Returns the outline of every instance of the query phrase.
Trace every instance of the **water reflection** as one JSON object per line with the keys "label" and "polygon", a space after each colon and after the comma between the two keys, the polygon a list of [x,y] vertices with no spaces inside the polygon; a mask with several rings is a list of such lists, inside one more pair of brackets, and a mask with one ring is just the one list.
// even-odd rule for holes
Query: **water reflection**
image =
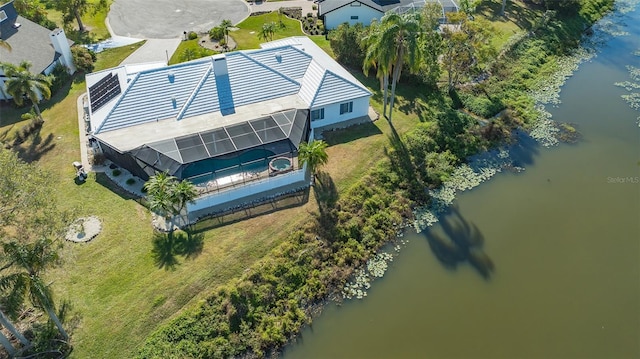
{"label": "water reflection", "polygon": [[478,227],[464,218],[457,207],[452,206],[448,212],[440,219],[440,226],[444,232],[442,236],[431,228],[424,231],[426,237],[430,247],[436,257],[446,268],[454,270],[460,264],[467,262],[481,275],[487,280],[495,269],[493,262],[490,258],[482,249],[484,242],[484,237]]}

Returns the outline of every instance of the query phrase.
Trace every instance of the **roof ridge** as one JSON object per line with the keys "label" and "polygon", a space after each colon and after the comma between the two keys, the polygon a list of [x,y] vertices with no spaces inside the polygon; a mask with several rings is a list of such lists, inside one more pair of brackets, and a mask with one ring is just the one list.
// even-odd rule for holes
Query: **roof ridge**
{"label": "roof ridge", "polygon": [[213,62],[211,61],[207,69],[200,80],[196,85],[180,110],[176,116],[176,120],[181,120],[184,114],[195,98],[204,83],[211,73],[213,69]]}
{"label": "roof ridge", "polygon": [[317,98],[323,83],[326,78],[328,70],[319,64],[317,62],[316,64],[323,72],[322,78],[321,79],[310,102],[310,107],[313,107],[314,103]]}
{"label": "roof ridge", "polygon": [[[118,106],[122,101],[127,93],[128,93],[140,76],[140,72],[137,72],[134,77],[128,84],[127,88],[122,93],[115,104],[114,105],[106,115],[104,119],[98,128],[94,131],[96,134],[100,133],[100,132],[107,122],[108,122],[109,118]],[[116,73],[116,76],[118,76],[118,73]]]}

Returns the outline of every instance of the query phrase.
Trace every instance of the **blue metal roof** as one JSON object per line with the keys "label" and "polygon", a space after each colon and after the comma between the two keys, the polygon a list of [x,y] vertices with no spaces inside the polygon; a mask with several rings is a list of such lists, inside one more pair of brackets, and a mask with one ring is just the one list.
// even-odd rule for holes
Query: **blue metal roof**
{"label": "blue metal roof", "polygon": [[246,55],[255,60],[293,79],[298,80],[303,78],[312,59],[310,55],[292,46],[284,46],[279,48],[273,48],[247,52]]}
{"label": "blue metal roof", "polygon": [[339,103],[351,99],[371,96],[370,92],[337,75],[330,71],[325,71],[323,79],[311,104],[311,108],[323,106],[330,104]]}
{"label": "blue metal roof", "polygon": [[[217,112],[223,115],[234,113],[238,107],[263,102],[296,94],[312,108],[372,95],[357,80],[338,75],[332,69],[339,66],[333,59],[317,58],[313,53],[292,45],[285,45],[257,50],[234,52],[162,68],[141,71],[125,85],[122,93],[110,111],[96,130],[96,134],[167,119],[186,122],[191,117]],[[221,58],[226,64],[226,71],[219,66]]]}
{"label": "blue metal roof", "polygon": [[159,120],[176,117],[181,108],[211,66],[211,61],[200,62],[174,66],[142,72],[130,83],[126,90],[103,123],[98,132],[108,131]]}

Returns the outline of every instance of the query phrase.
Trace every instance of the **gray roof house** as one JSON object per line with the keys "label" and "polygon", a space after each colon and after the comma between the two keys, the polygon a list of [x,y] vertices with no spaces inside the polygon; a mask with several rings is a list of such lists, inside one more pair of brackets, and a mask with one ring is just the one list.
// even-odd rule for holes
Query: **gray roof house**
{"label": "gray roof house", "polygon": [[202,195],[195,203],[188,206],[189,212],[199,211],[294,185],[305,186],[309,183],[307,170],[297,162],[297,152],[300,144],[313,137],[314,129],[324,126],[337,126],[341,123],[368,116],[370,91],[307,37],[294,37],[263,44],[261,49],[225,53],[171,66],[152,64],[145,66],[122,66],[86,75],[88,96],[85,106],[91,135],[97,146],[108,159],[143,179],[160,172],[166,172],[180,179],[187,179],[197,185]]}
{"label": "gray roof house", "polygon": [[443,19],[446,12],[454,11],[458,11],[459,7],[456,0],[321,0],[318,4],[318,16],[324,19],[324,24],[327,29],[334,29],[341,24],[346,22],[354,26],[357,23],[361,23],[366,26],[370,24],[372,20],[381,18],[386,12],[391,11],[402,13],[421,9],[427,3],[435,3],[440,5],[443,10]]}
{"label": "gray roof house", "polygon": [[[51,31],[17,14],[13,1],[0,6],[0,38],[11,46],[11,50],[0,47],[0,61],[17,65],[26,60],[31,62],[31,72],[49,74],[58,63],[66,66],[70,73],[75,72],[70,46],[74,43],[67,39],[62,28]],[[0,90],[4,89],[4,77],[0,69]],[[0,91],[0,99],[10,99],[11,97],[3,91]]]}

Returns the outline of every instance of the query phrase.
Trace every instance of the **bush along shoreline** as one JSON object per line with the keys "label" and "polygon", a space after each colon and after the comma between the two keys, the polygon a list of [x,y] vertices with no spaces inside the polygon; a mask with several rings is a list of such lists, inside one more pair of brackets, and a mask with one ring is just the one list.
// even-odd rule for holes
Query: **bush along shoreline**
{"label": "bush along shoreline", "polygon": [[[493,64],[490,77],[483,85],[487,92],[500,99],[506,110],[485,125],[476,118],[489,115],[469,106],[463,111],[455,110],[445,94],[429,118],[404,135],[399,135],[393,130],[385,157],[338,199],[334,183],[327,173],[319,173],[313,190],[318,202],[318,210],[314,219],[303,228],[287,235],[286,240],[237,279],[215,290],[204,300],[170,320],[154,332],[136,354],[140,358],[177,357],[263,357],[273,355],[311,321],[313,315],[329,298],[364,297],[371,277],[382,276],[391,255],[378,252],[383,245],[397,238],[407,224],[413,222],[418,229],[433,224],[439,212],[451,202],[456,192],[472,188],[506,167],[519,172],[522,168],[510,159],[508,147],[496,147],[508,140],[519,146],[526,146],[533,136],[540,121],[550,120],[541,113],[540,101],[531,96],[536,90],[548,86],[540,84],[566,66],[556,65],[558,60],[570,55],[577,48],[586,25],[591,25],[610,9],[608,0],[592,0],[585,2],[588,12],[569,18],[552,19],[548,27],[520,40]],[[472,89],[463,91],[464,102],[472,101],[475,95]],[[533,132],[531,136],[517,129],[522,127]],[[494,149],[475,156],[488,148]]]}

